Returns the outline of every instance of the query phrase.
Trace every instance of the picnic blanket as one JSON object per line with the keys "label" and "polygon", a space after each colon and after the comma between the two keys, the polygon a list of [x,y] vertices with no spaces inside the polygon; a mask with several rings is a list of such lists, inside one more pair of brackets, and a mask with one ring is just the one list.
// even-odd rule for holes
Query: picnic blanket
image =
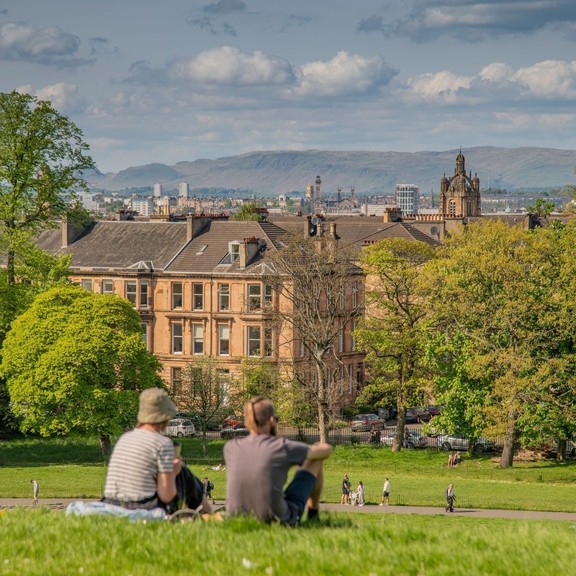
{"label": "picnic blanket", "polygon": [[163,508],[155,508],[151,510],[141,509],[127,509],[119,506],[98,501],[73,501],[66,507],[66,515],[86,516],[89,515],[106,515],[123,517],[132,521],[143,520],[166,520],[168,516]]}

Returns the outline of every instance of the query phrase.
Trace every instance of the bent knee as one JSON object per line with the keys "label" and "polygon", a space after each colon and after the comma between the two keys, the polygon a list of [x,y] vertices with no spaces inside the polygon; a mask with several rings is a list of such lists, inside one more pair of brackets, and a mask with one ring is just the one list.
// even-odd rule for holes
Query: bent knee
{"label": "bent knee", "polygon": [[301,470],[304,470],[312,474],[317,478],[322,472],[323,468],[323,460],[310,460],[306,459],[300,467]]}

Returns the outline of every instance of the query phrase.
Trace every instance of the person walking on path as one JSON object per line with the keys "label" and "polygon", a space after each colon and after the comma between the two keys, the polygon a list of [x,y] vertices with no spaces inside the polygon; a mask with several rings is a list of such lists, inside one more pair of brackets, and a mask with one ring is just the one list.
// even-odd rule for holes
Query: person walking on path
{"label": "person walking on path", "polygon": [[361,481],[360,480],[357,489],[357,502],[358,506],[362,506],[365,504],[364,487],[363,482]]}
{"label": "person walking on path", "polygon": [[347,474],[345,474],[342,480],[341,493],[341,504],[350,504],[350,499],[351,483]]}
{"label": "person walking on path", "polygon": [[454,490],[453,485],[451,482],[446,490],[446,512],[454,512],[454,508],[453,506],[455,498]]}
{"label": "person walking on path", "polygon": [[[323,481],[323,462],[332,454],[332,448],[328,443],[318,442],[311,445],[277,436],[277,418],[272,401],[264,397],[256,395],[244,405],[244,422],[250,433],[246,437],[230,439],[224,446],[224,457],[227,470],[227,498],[226,509],[228,517],[252,513],[263,522],[279,521],[282,525],[297,526],[307,507],[307,521],[317,521]],[[299,466],[290,484],[284,489],[289,470],[294,464]]]}
{"label": "person walking on path", "polygon": [[212,504],[215,504],[215,501],[213,497],[212,492],[214,489],[214,484],[210,481],[208,477],[204,477],[202,480],[202,484],[204,488],[204,493],[206,497],[206,498],[211,500]]}
{"label": "person walking on path", "polygon": [[33,489],[33,506],[37,506],[38,502],[39,492],[39,485],[37,480],[34,479],[30,481],[32,485]]}
{"label": "person walking on path", "polygon": [[387,507],[389,504],[390,483],[389,478],[386,477],[383,489],[380,506],[386,505]]}

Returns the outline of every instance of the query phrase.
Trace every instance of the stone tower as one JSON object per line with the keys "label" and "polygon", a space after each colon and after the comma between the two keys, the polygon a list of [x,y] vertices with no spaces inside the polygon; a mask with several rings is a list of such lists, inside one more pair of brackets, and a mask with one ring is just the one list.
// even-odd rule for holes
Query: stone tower
{"label": "stone tower", "polygon": [[481,216],[480,182],[476,173],[472,178],[472,174],[466,175],[465,166],[465,159],[461,150],[456,158],[456,163],[453,177],[447,178],[444,173],[440,186],[439,213],[444,217],[459,218]]}

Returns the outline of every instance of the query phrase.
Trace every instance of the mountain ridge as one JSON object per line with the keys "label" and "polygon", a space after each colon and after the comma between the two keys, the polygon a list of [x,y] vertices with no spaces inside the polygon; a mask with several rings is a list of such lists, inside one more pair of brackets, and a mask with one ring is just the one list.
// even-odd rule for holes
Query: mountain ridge
{"label": "mountain ridge", "polygon": [[[399,152],[301,150],[259,151],[214,159],[199,159],[191,161],[181,161],[171,166],[159,163],[130,167],[115,173],[93,173],[86,178],[94,188],[112,191],[120,191],[132,188],[152,187],[157,181],[166,190],[177,189],[180,182],[187,181],[191,190],[203,188],[248,189],[258,195],[280,194],[298,191],[304,193],[307,184],[313,183],[318,174],[322,180],[322,192],[334,195],[340,186],[344,193],[353,188],[360,194],[392,194],[397,183],[408,183],[418,185],[421,193],[438,192],[442,176],[453,174],[456,158],[460,148],[443,151]],[[532,189],[561,187],[575,182],[574,169],[576,165],[576,150],[532,147],[509,148],[483,146],[463,149],[467,172],[480,178],[481,188]]]}

